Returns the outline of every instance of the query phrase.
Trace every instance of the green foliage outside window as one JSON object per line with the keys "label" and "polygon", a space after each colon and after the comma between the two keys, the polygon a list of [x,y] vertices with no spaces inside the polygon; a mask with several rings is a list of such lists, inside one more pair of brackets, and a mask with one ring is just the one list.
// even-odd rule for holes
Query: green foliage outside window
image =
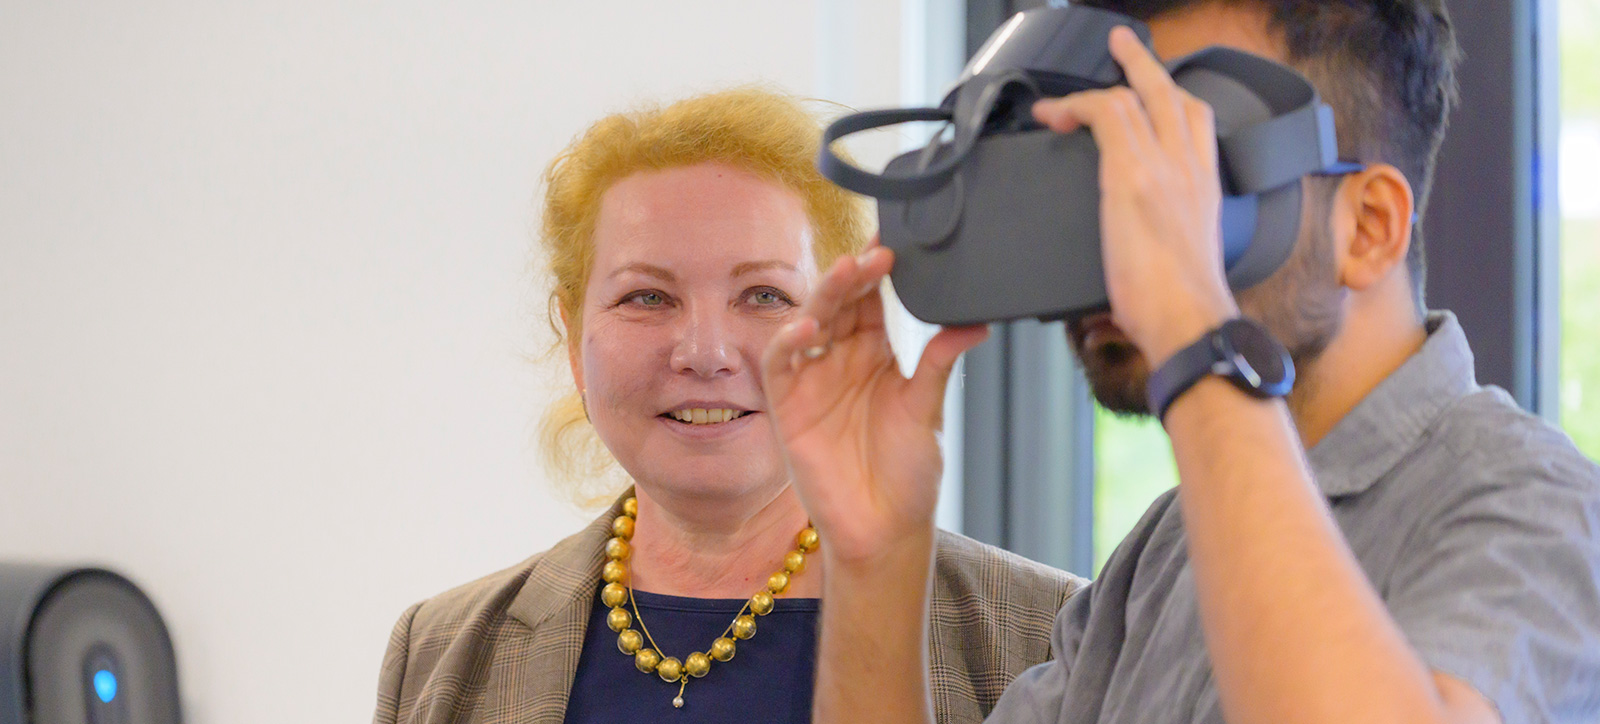
{"label": "green foliage outside window", "polygon": [[1563,215],[1561,249],[1561,351],[1560,422],[1588,456],[1600,459],[1600,169],[1600,90],[1600,0],[1563,0],[1559,6],[1561,81]]}
{"label": "green foliage outside window", "polygon": [[1096,437],[1094,454],[1096,463],[1094,543],[1096,575],[1119,542],[1138,521],[1155,498],[1177,484],[1177,474],[1171,446],[1163,428],[1152,418],[1133,418],[1119,417],[1097,406],[1095,422]]}
{"label": "green foliage outside window", "polygon": [[1600,327],[1596,327],[1600,320],[1600,224],[1593,220],[1582,221],[1570,220],[1563,224],[1562,270],[1561,391],[1560,422],[1582,451],[1594,459],[1600,459]]}

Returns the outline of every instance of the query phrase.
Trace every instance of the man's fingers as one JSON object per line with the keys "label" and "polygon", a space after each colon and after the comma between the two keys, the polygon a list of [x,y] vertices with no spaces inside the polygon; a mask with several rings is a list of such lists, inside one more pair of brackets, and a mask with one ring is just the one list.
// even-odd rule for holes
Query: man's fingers
{"label": "man's fingers", "polygon": [[762,358],[762,370],[765,388],[769,401],[774,404],[786,397],[793,386],[798,367],[796,359],[805,355],[805,350],[815,346],[820,336],[820,325],[815,318],[803,316],[783,326],[770,340]]}
{"label": "man's fingers", "polygon": [[1142,42],[1130,28],[1119,26],[1113,30],[1109,39],[1112,55],[1123,68],[1129,84],[1137,94],[1143,109],[1149,118],[1156,138],[1168,153],[1178,152],[1193,145],[1186,105],[1190,95],[1176,84],[1163,64]]}
{"label": "man's fingers", "polygon": [[953,367],[962,354],[982,343],[989,335],[989,328],[984,325],[961,327],[948,327],[940,330],[925,348],[916,370],[910,382],[911,403],[918,412],[937,422],[941,420],[944,395]]}
{"label": "man's fingers", "polygon": [[800,313],[816,318],[827,326],[828,321],[839,315],[869,292],[875,290],[878,282],[887,274],[893,263],[893,252],[881,246],[873,246],[859,256],[841,257],[823,277],[811,297],[801,308]]}
{"label": "man's fingers", "polygon": [[860,325],[860,303],[870,295],[876,295],[881,281],[887,274],[893,263],[893,252],[883,247],[872,247],[859,256],[842,258],[823,278],[809,300],[798,310],[801,315],[816,318],[827,337],[846,337],[856,332]]}
{"label": "man's fingers", "polygon": [[797,311],[799,316],[812,318],[826,334],[831,335],[846,333],[855,326],[851,318],[854,314],[854,292],[860,285],[861,270],[858,257],[848,256],[839,259],[821,279],[810,297]]}
{"label": "man's fingers", "polygon": [[1097,124],[1106,125],[1118,120],[1110,105],[1110,89],[1097,89],[1070,94],[1063,97],[1043,99],[1035,103],[1031,110],[1034,119],[1054,131],[1064,134],[1073,132],[1082,128],[1091,128]]}
{"label": "man's fingers", "polygon": [[856,257],[847,256],[841,258],[823,275],[814,291],[801,307],[799,313],[821,322],[837,316],[846,302],[847,293],[852,286],[851,282],[859,268]]}
{"label": "man's fingers", "polygon": [[1061,134],[1087,127],[1093,135],[1102,158],[1102,168],[1120,167],[1130,164],[1143,164],[1155,150],[1155,137],[1148,118],[1140,106],[1136,93],[1127,86],[1081,92],[1060,98],[1040,101],[1032,109],[1036,120]]}
{"label": "man's fingers", "polygon": [[1071,100],[1074,96],[1044,99],[1036,102],[1031,109],[1034,119],[1048,128],[1058,133],[1067,134],[1083,128],[1086,124],[1075,111]]}
{"label": "man's fingers", "polygon": [[790,363],[795,355],[802,355],[817,342],[820,330],[820,324],[815,318],[803,316],[785,325],[771,338],[763,355],[763,371],[775,374],[790,374],[794,366]]}
{"label": "man's fingers", "polygon": [[801,367],[830,353],[835,343],[862,333],[883,332],[883,310],[878,288],[893,263],[893,252],[883,247],[872,247],[859,256],[842,258],[827,272],[810,298],[798,309],[796,318],[777,332],[763,353],[761,365],[768,382],[768,390],[772,399],[782,399],[793,385],[793,378]]}
{"label": "man's fingers", "polygon": [[1194,146],[1198,153],[1199,170],[1215,176],[1219,165],[1219,152],[1216,134],[1213,108],[1207,102],[1192,98],[1186,102],[1185,107],[1188,123]]}

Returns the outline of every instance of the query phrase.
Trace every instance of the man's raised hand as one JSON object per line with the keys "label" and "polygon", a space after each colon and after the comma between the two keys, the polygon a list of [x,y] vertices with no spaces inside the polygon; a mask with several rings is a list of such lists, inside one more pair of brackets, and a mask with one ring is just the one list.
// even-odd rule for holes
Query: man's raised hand
{"label": "man's raised hand", "polygon": [[912,378],[902,376],[887,338],[880,286],[893,264],[892,251],[875,245],[858,257],[843,257],[825,274],[794,320],[777,333],[763,356],[762,371],[770,413],[788,458],[797,491],[824,539],[824,547],[832,559],[865,561],[907,534],[928,532],[932,527],[942,462],[939,444],[945,386],[958,356],[987,338],[986,326],[942,329],[927,347]]}

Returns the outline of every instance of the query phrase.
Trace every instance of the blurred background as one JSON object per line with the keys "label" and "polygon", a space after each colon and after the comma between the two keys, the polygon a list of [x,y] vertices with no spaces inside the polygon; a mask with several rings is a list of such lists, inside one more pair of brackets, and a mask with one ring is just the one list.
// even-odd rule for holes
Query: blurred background
{"label": "blurred background", "polygon": [[[0,0],[0,559],[107,564],[129,575],[155,599],[176,641],[186,719],[197,724],[360,721],[370,718],[379,661],[394,619],[411,602],[525,559],[590,519],[552,494],[532,443],[539,413],[571,380],[543,317],[548,290],[532,251],[540,173],[553,154],[602,114],[749,81],[859,108],[936,102],[972,50],[1010,13],[1042,2],[994,0],[882,0],[452,3],[366,1],[51,3]],[[1600,0],[1456,1],[1468,57],[1463,113],[1450,142],[1502,167],[1478,168],[1447,147],[1433,217],[1473,204],[1504,213],[1488,221],[1464,218],[1507,256],[1447,250],[1448,223],[1431,234],[1430,252],[1460,284],[1430,287],[1430,302],[1488,310],[1469,321],[1484,381],[1505,385],[1528,407],[1564,425],[1591,456],[1600,455],[1600,52]],[[950,468],[940,515],[942,524],[1088,576],[1155,497],[1176,482],[1159,426],[1115,419],[1089,404],[1056,327],[1019,322],[971,357],[951,399]],[[914,128],[867,139],[856,151],[871,161],[921,139]],[[913,359],[928,329],[908,320],[896,328],[901,355]],[[1451,254],[1468,259],[1470,273],[1449,271]]]}

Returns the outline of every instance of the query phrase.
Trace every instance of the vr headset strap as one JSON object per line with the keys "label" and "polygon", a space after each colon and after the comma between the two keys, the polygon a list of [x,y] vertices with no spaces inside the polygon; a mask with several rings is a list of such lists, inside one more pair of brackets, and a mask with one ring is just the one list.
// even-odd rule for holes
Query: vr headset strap
{"label": "vr headset strap", "polygon": [[[1212,47],[1173,62],[1170,67],[1173,77],[1180,77],[1185,70],[1200,69],[1216,72],[1245,84],[1272,110],[1272,118],[1239,129],[1219,138],[1219,154],[1231,195],[1259,194],[1337,166],[1338,152],[1334,118],[1331,108],[1322,102],[1313,86],[1292,69],[1230,48]],[[1305,139],[1315,139],[1315,144],[1307,144]]]}
{"label": "vr headset strap", "polygon": [[[1337,165],[1337,143],[1333,113],[1329,106],[1313,99],[1311,103],[1269,121],[1248,127],[1219,140],[1220,156],[1225,159],[1233,195],[1257,194],[1294,182],[1307,175],[1324,171]],[[1306,138],[1318,138],[1318,143],[1313,146],[1303,143]]]}
{"label": "vr headset strap", "polygon": [[[995,75],[974,86],[979,91],[957,93],[953,110],[938,108],[897,109],[868,111],[838,119],[825,130],[819,152],[818,166],[823,175],[843,188],[878,199],[908,200],[925,197],[943,188],[955,174],[975,146],[990,116],[1010,88],[1020,85],[1035,98],[1039,97],[1038,87],[1024,72],[1014,70]],[[895,176],[867,172],[843,160],[832,149],[833,142],[849,134],[914,121],[949,121],[956,129],[950,152],[933,164],[936,153],[925,156],[925,162],[915,175]]]}
{"label": "vr headset strap", "polygon": [[[1009,88],[1020,85],[1039,98],[1038,86],[1024,72],[1013,70],[985,79],[980,76],[967,86],[978,91],[956,94],[954,108],[919,108],[866,111],[835,120],[824,132],[817,165],[824,176],[844,188],[874,198],[906,201],[928,196],[942,189],[954,176],[979,139],[990,116]],[[1230,49],[1210,48],[1171,64],[1175,77],[1190,68],[1211,70],[1247,83],[1273,108],[1273,118],[1247,126],[1218,139],[1220,157],[1231,196],[1248,195],[1268,191],[1337,165],[1337,142],[1332,111],[1317,95],[1313,87],[1288,68]],[[899,176],[870,173],[844,160],[831,148],[834,141],[854,133],[914,121],[946,121],[954,123],[957,133],[947,152],[924,156],[930,163],[914,174]],[[1307,138],[1318,139],[1314,145],[1304,144]]]}
{"label": "vr headset strap", "polygon": [[868,130],[915,121],[950,121],[953,116],[951,111],[940,108],[912,108],[866,111],[841,118],[829,125],[824,133],[818,159],[818,166],[823,176],[845,189],[876,198],[907,200],[922,197],[937,191],[953,174],[961,159],[953,157],[921,174],[907,177],[893,177],[867,172],[841,158],[832,148],[833,142],[845,136]]}

